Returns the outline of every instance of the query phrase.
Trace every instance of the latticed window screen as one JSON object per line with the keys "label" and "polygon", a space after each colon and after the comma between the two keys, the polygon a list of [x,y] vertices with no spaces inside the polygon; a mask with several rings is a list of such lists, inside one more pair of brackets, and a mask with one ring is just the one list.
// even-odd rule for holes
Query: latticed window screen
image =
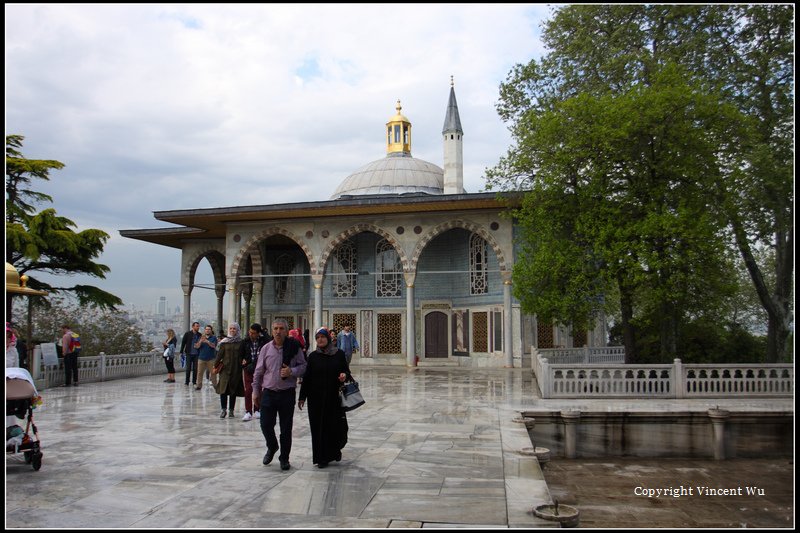
{"label": "latticed window screen", "polygon": [[476,312],[472,314],[473,322],[473,326],[472,330],[473,334],[473,351],[478,352],[488,352],[488,312]]}
{"label": "latticed window screen", "polygon": [[377,352],[383,354],[398,354],[402,353],[402,341],[401,318],[402,314],[378,314],[377,319]]}
{"label": "latticed window screen", "polygon": [[473,233],[470,238],[470,295],[486,294],[488,291],[488,276],[487,253],[488,246],[486,240],[480,236]]}
{"label": "latticed window screen", "polygon": [[286,303],[291,303],[294,298],[294,279],[291,275],[295,269],[295,259],[291,256],[287,254],[283,254],[276,260],[276,274],[279,276],[275,278],[275,301],[277,304]]}
{"label": "latticed window screen", "polygon": [[503,341],[502,328],[503,324],[502,317],[502,312],[495,311],[492,318],[493,326],[493,351],[502,351],[502,339]]}
{"label": "latticed window screen", "polygon": [[[278,319],[282,319],[286,321],[288,326],[288,329],[294,329],[294,316],[275,316],[273,320],[273,322]],[[271,333],[271,324],[270,326],[270,335]]]}
{"label": "latticed window screen", "polygon": [[331,327],[337,331],[337,333],[343,331],[344,325],[350,325],[352,333],[356,333],[355,324],[356,326],[356,314],[354,313],[351,314],[347,313],[334,313]]}
{"label": "latticed window screen", "polygon": [[554,341],[553,328],[552,324],[539,321],[537,323],[537,348],[548,349],[554,347]]}
{"label": "latticed window screen", "polygon": [[573,330],[572,334],[573,340],[573,347],[582,347],[587,344],[587,332],[584,328],[580,330]]}
{"label": "latticed window screen", "polygon": [[333,293],[334,297],[355,297],[357,292],[357,251],[355,245],[351,240],[347,240],[339,245],[334,253],[332,268],[333,272]]}
{"label": "latticed window screen", "polygon": [[400,297],[402,294],[402,264],[396,251],[388,240],[383,239],[377,243],[376,250],[376,269],[377,273],[376,288],[376,297],[381,298]]}

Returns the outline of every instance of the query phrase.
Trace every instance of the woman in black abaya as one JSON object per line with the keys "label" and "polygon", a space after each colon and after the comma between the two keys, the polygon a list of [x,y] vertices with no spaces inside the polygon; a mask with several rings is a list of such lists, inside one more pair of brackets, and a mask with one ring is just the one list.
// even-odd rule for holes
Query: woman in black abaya
{"label": "woman in black abaya", "polygon": [[298,407],[301,410],[308,399],[308,414],[312,440],[313,462],[320,468],[326,468],[331,461],[340,461],[341,451],[347,441],[348,428],[345,413],[340,405],[339,390],[342,383],[352,378],[344,352],[332,345],[330,333],[326,328],[319,328],[315,334],[317,349],[308,355],[308,362],[299,394]]}

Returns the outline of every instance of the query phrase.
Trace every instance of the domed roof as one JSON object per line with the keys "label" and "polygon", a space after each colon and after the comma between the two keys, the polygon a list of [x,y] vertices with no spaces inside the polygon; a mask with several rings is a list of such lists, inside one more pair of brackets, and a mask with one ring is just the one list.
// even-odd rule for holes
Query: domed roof
{"label": "domed roof", "polygon": [[412,157],[406,153],[391,153],[384,158],[370,163],[360,168],[344,179],[331,197],[332,200],[344,196],[357,195],[419,193],[438,195],[443,194],[444,184],[444,170],[437,165]]}

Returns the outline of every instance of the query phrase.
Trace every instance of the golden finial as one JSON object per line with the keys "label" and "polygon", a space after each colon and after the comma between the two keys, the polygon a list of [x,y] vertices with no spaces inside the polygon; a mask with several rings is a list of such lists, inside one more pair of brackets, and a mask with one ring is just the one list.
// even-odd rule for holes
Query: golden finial
{"label": "golden finial", "polygon": [[397,101],[396,110],[396,111],[398,115],[402,114],[400,112],[402,108],[401,105],[399,98]]}

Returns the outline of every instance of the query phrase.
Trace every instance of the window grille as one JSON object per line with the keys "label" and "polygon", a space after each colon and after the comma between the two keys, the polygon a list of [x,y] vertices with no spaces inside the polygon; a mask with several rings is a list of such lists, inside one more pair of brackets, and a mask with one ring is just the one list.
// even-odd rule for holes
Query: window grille
{"label": "window grille", "polygon": [[402,296],[402,265],[399,256],[394,248],[388,240],[383,239],[377,243],[376,250],[376,269],[377,273],[376,292],[376,297],[381,298],[385,298],[398,297]]}
{"label": "window grille", "polygon": [[480,236],[473,233],[470,238],[470,294],[475,295],[486,294],[488,291],[488,276],[487,253],[488,246],[486,240]]}
{"label": "window grille", "polygon": [[275,279],[275,303],[280,304],[291,303],[294,298],[294,280],[290,275],[294,273],[296,264],[294,258],[287,254],[280,255],[276,262],[276,272],[278,276]]}
{"label": "window grille", "polygon": [[357,294],[357,253],[355,245],[351,240],[347,240],[339,245],[334,253],[333,270],[333,293],[334,297],[342,298],[355,297]]}

